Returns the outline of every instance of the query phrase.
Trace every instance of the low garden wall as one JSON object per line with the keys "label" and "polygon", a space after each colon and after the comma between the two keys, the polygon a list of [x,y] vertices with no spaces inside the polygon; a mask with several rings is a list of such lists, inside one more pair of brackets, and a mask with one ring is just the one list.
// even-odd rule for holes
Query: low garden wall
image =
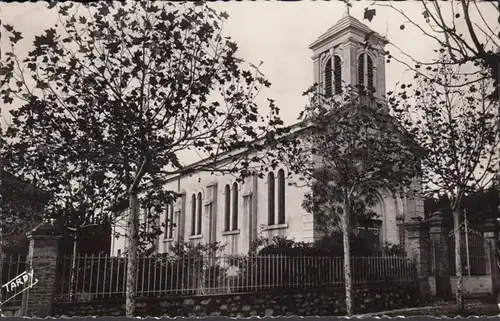
{"label": "low garden wall", "polygon": [[[277,289],[263,292],[213,296],[180,297],[137,299],[136,316],[168,316],[172,317],[211,316],[247,317],[252,316],[316,316],[345,315],[345,300],[344,289],[285,290],[281,289]],[[382,287],[367,287],[354,289],[354,310],[356,314],[418,306],[420,295],[418,285],[405,284],[400,286]],[[125,316],[125,299],[119,300],[96,301],[63,303],[54,303],[52,316],[56,317],[67,316]]]}
{"label": "low garden wall", "polygon": [[[484,276],[463,276],[464,298],[484,297],[493,296],[493,290],[492,279],[491,275],[486,275]],[[451,289],[452,295],[454,298],[456,294],[457,282],[457,278],[453,275],[450,279]]]}

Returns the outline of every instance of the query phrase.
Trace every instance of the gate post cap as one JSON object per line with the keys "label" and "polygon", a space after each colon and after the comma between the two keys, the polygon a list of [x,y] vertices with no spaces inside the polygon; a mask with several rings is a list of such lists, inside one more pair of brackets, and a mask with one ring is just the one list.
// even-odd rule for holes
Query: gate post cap
{"label": "gate post cap", "polygon": [[35,237],[38,238],[52,238],[57,239],[61,238],[61,236],[58,231],[54,226],[49,223],[45,222],[42,222],[30,231],[27,234],[28,239]]}
{"label": "gate post cap", "polygon": [[477,229],[481,232],[485,233],[486,232],[497,232],[498,228],[497,229],[497,225],[492,219],[488,220],[483,224],[478,226]]}
{"label": "gate post cap", "polygon": [[439,225],[446,222],[447,223],[450,219],[446,214],[444,210],[440,209],[439,210],[431,214],[426,220],[427,223],[431,225]]}

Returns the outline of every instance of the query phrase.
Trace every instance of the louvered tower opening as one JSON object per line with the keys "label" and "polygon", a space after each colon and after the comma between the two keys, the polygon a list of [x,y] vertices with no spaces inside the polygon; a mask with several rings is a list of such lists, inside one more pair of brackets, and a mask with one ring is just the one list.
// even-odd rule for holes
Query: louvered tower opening
{"label": "louvered tower opening", "polygon": [[371,91],[371,92],[375,92],[374,83],[373,63],[372,58],[369,56],[367,56],[367,89]]}
{"label": "louvered tower opening", "polygon": [[358,83],[362,89],[363,85],[364,87],[364,79],[365,81],[364,72],[364,63],[365,59],[364,58],[365,54],[361,54],[358,59]]}
{"label": "louvered tower opening", "polygon": [[340,94],[342,91],[342,81],[341,64],[341,60],[339,56],[334,56],[334,78],[335,94]]}
{"label": "louvered tower opening", "polygon": [[332,96],[332,66],[331,59],[330,59],[326,62],[325,69],[325,96],[328,97]]}

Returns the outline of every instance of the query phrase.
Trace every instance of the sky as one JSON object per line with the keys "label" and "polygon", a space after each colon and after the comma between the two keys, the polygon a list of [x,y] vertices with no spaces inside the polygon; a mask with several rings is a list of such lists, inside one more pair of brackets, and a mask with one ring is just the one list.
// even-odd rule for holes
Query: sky
{"label": "sky", "polygon": [[[238,57],[257,65],[262,61],[260,69],[272,84],[271,88],[262,91],[258,101],[264,103],[267,97],[274,99],[281,110],[281,115],[286,125],[293,124],[301,111],[307,103],[307,99],[301,95],[313,82],[312,53],[308,46],[346,14],[346,5],[340,1],[309,1],[287,2],[269,1],[221,2],[209,3],[214,8],[220,11],[226,11],[230,16],[224,27],[224,34],[233,38],[239,45]],[[436,42],[423,34],[416,27],[406,24],[404,31],[399,28],[407,20],[392,9],[376,6],[376,15],[371,22],[362,19],[365,8],[373,5],[373,1],[354,1],[349,13],[392,42],[387,47],[393,56],[404,59],[395,47],[400,48],[415,58],[429,62],[435,54],[433,49],[437,48]],[[23,33],[24,38],[19,44],[18,52],[28,52],[35,35],[55,24],[57,15],[46,9],[46,2],[26,3],[1,3],[0,16],[3,24],[10,24]],[[413,79],[413,74],[403,65],[393,60],[386,65],[386,91],[393,91],[399,83]],[[392,3],[421,25],[425,25],[421,1],[400,1]],[[488,9],[482,10],[487,21],[492,21],[492,26],[496,26],[497,13]],[[454,16],[448,3],[442,2],[443,16]],[[2,116],[9,121],[6,108],[2,108]],[[485,2],[478,2],[480,8],[489,5]],[[6,43],[4,37],[0,42],[3,50]],[[461,19],[457,19],[459,29],[461,23]]]}

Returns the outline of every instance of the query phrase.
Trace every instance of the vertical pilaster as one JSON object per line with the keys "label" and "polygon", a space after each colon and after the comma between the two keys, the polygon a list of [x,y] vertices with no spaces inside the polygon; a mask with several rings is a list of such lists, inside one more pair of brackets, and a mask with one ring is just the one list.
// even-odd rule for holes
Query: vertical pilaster
{"label": "vertical pilaster", "polygon": [[[321,84],[322,80],[321,78],[320,65],[320,55],[316,53],[312,56],[313,62],[313,83],[317,83],[319,85]],[[318,87],[320,88],[322,86]]]}
{"label": "vertical pilaster", "polygon": [[243,234],[248,233],[247,237],[248,243],[248,248],[241,249],[241,252],[248,252],[251,248],[252,243],[254,239],[253,230],[253,204],[252,195],[253,197],[252,191],[247,191],[243,196],[243,211],[245,226],[242,230]]}
{"label": "vertical pilaster", "polygon": [[216,242],[217,236],[217,214],[216,216],[218,206],[217,202],[218,190],[218,185],[216,181],[214,181],[207,185],[206,189],[207,191],[207,200],[205,203],[205,210],[207,214],[206,232],[208,238],[206,242],[211,243]]}
{"label": "vertical pilaster", "polygon": [[345,43],[344,44],[343,52],[344,56],[344,61],[342,74],[342,78],[345,82],[346,84],[355,85],[355,68],[353,67],[355,64],[355,58],[356,60],[355,53],[355,46],[353,42],[349,41]]}
{"label": "vertical pilaster", "polygon": [[178,200],[177,212],[178,214],[178,221],[177,232],[178,230],[177,237],[177,241],[180,242],[185,241],[186,225],[186,210],[187,196],[185,191],[181,191],[181,196]]}

